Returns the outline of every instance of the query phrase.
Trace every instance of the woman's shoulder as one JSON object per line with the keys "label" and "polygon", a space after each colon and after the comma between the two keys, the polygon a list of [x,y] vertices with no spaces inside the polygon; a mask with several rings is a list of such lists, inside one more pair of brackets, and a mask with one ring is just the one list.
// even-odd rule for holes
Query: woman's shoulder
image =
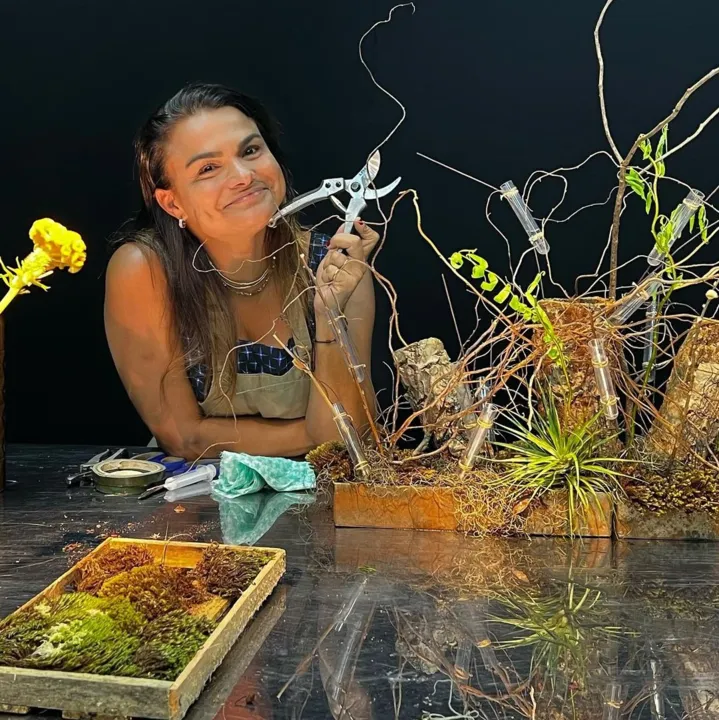
{"label": "woman's shoulder", "polygon": [[165,281],[165,273],[160,258],[152,246],[153,232],[142,230],[127,236],[114,252],[108,264],[107,273],[107,283],[120,282],[135,287],[150,282],[154,287],[158,280]]}

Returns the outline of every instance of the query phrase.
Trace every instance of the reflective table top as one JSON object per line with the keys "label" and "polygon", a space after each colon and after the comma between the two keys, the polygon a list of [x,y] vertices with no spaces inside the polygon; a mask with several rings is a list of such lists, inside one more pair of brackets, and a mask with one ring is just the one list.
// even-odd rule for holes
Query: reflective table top
{"label": "reflective table top", "polygon": [[67,490],[64,476],[98,449],[31,446],[9,448],[8,486],[0,498],[0,616],[7,615],[62,573],[74,557],[112,533],[127,537],[188,539],[281,547],[287,551],[287,574],[247,629],[187,716],[191,719],[304,718],[451,720],[483,718],[531,718],[535,720],[710,719],[719,718],[719,543],[588,540],[471,538],[449,533],[334,528],[330,511],[307,495],[262,494],[220,504],[206,496],[171,504],[156,496],[140,503],[136,498],[103,496],[90,488]]}

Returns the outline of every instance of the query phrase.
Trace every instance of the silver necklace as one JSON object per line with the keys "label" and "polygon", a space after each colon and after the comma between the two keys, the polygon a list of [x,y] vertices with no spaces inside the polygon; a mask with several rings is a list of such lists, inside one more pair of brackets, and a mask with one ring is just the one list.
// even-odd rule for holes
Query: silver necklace
{"label": "silver necklace", "polygon": [[273,270],[275,266],[275,257],[273,256],[270,264],[266,269],[259,277],[252,281],[246,282],[240,282],[234,281],[226,277],[223,273],[219,273],[222,283],[230,290],[234,293],[244,296],[252,296],[260,293],[268,284]]}

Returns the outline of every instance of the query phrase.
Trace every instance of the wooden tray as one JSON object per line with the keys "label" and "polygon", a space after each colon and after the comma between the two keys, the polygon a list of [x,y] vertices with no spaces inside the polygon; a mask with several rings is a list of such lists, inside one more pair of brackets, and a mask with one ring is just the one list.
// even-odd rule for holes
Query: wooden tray
{"label": "wooden tray", "polygon": [[[161,720],[180,720],[198,697],[207,681],[223,660],[252,617],[271,593],[285,571],[285,551],[280,549],[227,546],[239,551],[260,550],[274,555],[239,599],[232,605],[199,651],[175,681],[170,681],[5,667],[0,667],[0,695],[1,709],[7,712],[29,712],[30,708],[61,710],[65,718],[76,718],[91,715],[120,718],[139,717]],[[43,599],[57,598],[75,579],[79,570],[89,558],[108,549],[132,544],[142,546],[152,553],[157,561],[163,560],[169,567],[195,567],[208,543],[169,542],[123,538],[109,538],[91,553],[17,611],[28,608]]]}
{"label": "wooden tray", "polygon": [[[384,487],[362,483],[335,483],[333,507],[335,526],[340,527],[458,531],[459,525],[455,511],[455,500],[451,489],[446,487]],[[600,495],[601,510],[593,505],[585,511],[577,510],[571,534],[567,518],[567,496],[565,491],[553,491],[545,494],[542,504],[529,511],[526,522],[526,533],[530,535],[593,537],[612,537],[612,502],[610,496]]]}

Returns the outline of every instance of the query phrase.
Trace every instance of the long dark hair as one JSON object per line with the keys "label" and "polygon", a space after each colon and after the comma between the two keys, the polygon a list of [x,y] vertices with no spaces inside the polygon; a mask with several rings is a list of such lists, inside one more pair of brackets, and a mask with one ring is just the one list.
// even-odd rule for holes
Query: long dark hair
{"label": "long dark hair", "polygon": [[[144,207],[138,218],[135,231],[123,239],[133,241],[155,253],[166,273],[172,317],[186,366],[202,363],[208,367],[206,393],[212,383],[218,383],[222,393],[233,393],[236,376],[235,347],[235,327],[230,308],[228,291],[217,273],[212,271],[212,263],[204,247],[198,250],[199,240],[186,228],[180,228],[177,220],[164,211],[155,199],[155,189],[169,189],[165,168],[164,150],[170,132],[179,121],[205,110],[234,107],[255,122],[269,149],[281,167],[286,183],[288,198],[292,198],[291,177],[279,144],[278,125],[259,101],[221,85],[196,83],[185,87],[157,109],[142,127],[134,142]],[[300,262],[302,236],[297,221],[289,221],[267,230],[264,253],[275,255],[277,280],[284,299],[283,308],[299,295],[299,307],[307,313],[307,279]]]}

